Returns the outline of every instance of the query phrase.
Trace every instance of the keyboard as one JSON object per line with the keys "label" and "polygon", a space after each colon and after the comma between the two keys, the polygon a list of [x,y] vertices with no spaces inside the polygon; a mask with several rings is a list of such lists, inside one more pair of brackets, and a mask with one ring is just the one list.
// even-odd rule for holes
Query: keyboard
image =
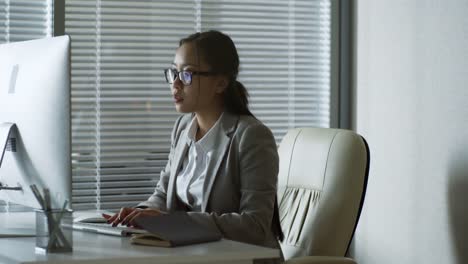
{"label": "keyboard", "polygon": [[112,225],[105,223],[94,223],[78,222],[74,222],[73,225],[73,229],[82,231],[102,234],[116,236],[129,236],[133,234],[144,234],[148,233],[146,230],[134,228],[134,227],[119,226],[113,227]]}

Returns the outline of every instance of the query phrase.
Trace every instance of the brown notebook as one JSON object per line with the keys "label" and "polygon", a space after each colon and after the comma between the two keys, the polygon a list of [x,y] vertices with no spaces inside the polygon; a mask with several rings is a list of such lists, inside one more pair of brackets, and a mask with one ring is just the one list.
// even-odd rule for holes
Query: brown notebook
{"label": "brown notebook", "polygon": [[142,228],[149,232],[149,234],[136,234],[131,237],[131,243],[145,245],[165,247],[174,247],[209,242],[221,240],[222,236],[219,232],[211,230],[194,222],[185,212],[177,212],[158,216],[144,216],[136,219],[136,224]]}

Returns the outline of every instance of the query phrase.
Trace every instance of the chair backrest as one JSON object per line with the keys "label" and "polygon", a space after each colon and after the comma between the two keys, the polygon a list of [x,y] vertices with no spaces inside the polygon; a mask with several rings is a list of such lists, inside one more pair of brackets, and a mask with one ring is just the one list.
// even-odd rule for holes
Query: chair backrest
{"label": "chair backrest", "polygon": [[285,260],[295,257],[304,256],[344,256],[348,248],[358,221],[364,198],[367,182],[369,166],[369,150],[366,142],[363,137],[349,130],[322,128],[299,128],[289,131],[282,141],[279,148],[280,164],[278,187],[278,194],[280,221],[284,235],[284,239],[281,245]]}

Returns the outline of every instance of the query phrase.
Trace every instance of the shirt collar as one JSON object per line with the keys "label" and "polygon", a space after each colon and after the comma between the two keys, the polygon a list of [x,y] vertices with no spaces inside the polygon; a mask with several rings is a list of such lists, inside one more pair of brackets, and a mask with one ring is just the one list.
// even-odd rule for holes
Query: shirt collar
{"label": "shirt collar", "polygon": [[224,115],[224,111],[218,119],[211,129],[198,141],[196,141],[196,133],[198,129],[198,125],[197,121],[196,116],[194,116],[189,126],[189,131],[188,129],[187,137],[191,144],[193,143],[200,147],[206,152],[207,152],[215,147],[215,142],[220,132],[221,126],[221,121]]}

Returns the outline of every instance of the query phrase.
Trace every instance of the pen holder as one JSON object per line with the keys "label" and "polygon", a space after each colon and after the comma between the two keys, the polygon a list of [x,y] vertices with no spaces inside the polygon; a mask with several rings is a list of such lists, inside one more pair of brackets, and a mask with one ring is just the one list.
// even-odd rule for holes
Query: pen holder
{"label": "pen holder", "polygon": [[70,252],[73,250],[73,234],[72,229],[73,219],[71,210],[62,210],[59,209],[55,210],[36,210],[36,252],[41,253],[47,253]]}

